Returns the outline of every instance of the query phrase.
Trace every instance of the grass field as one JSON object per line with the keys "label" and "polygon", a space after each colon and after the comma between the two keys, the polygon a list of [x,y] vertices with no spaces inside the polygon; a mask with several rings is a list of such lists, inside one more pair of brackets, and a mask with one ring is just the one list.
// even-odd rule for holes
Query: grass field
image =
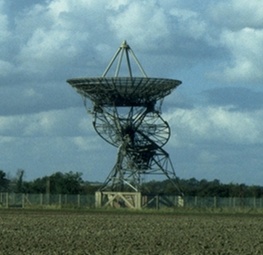
{"label": "grass field", "polygon": [[1,209],[0,214],[0,254],[96,254],[163,254],[192,255],[219,254],[248,255],[263,254],[263,214],[229,214],[207,213],[159,212],[138,212],[116,211],[38,210]]}

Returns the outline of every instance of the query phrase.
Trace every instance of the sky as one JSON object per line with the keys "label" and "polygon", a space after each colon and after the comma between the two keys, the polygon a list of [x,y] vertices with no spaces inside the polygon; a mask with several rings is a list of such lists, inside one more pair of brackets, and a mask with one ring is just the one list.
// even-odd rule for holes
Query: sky
{"label": "sky", "polygon": [[0,168],[11,176],[15,176],[18,169],[24,169],[26,180],[31,180],[58,172],[82,172],[84,180],[95,181],[104,181],[115,163],[116,159],[117,149],[100,138],[92,127],[92,117],[86,112],[81,98],[66,82],[68,78],[101,76],[110,60],[122,42],[126,40],[135,53],[148,76],[182,80],[182,84],[163,101],[162,116],[169,123],[171,130],[171,137],[164,149],[169,153],[178,178],[217,179],[224,183],[244,183],[250,185],[263,185],[263,14],[263,5],[261,0],[135,0],[4,0],[0,0]]}

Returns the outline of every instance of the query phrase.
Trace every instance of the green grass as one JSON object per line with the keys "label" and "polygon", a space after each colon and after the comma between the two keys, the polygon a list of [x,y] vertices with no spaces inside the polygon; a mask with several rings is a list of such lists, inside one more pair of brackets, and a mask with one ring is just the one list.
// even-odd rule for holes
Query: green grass
{"label": "green grass", "polygon": [[91,208],[63,207],[55,206],[49,205],[51,206],[32,206],[24,208],[0,208],[0,213],[7,213],[19,211],[24,213],[33,211],[40,212],[50,212],[57,213],[55,212],[62,213],[60,212],[67,213],[87,213],[110,214],[133,214],[166,215],[186,215],[184,216],[191,215],[220,215],[225,216],[230,215],[228,216],[237,215],[253,215],[258,216],[256,215],[263,216],[263,209],[245,208],[194,208],[183,207],[177,208],[176,207],[172,208],[161,208],[158,210],[145,208],[140,210],[136,209],[118,208],[109,208],[111,207],[103,208]]}

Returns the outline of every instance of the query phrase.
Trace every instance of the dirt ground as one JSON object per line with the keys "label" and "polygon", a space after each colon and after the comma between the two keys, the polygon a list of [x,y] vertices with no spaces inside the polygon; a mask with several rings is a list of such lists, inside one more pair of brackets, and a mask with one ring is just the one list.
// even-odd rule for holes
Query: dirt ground
{"label": "dirt ground", "polygon": [[0,254],[69,254],[89,254],[93,255],[104,254],[154,254],[179,255],[183,254],[192,255],[218,254],[249,255],[263,254],[263,215],[249,215],[239,214],[235,215],[205,214],[161,213],[141,213],[105,212],[44,210],[35,211],[34,210],[0,210]]}

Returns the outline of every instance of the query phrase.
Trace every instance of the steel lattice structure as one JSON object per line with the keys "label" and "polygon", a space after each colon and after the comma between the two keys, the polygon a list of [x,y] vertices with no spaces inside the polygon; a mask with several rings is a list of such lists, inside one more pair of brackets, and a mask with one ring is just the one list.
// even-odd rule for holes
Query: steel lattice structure
{"label": "steel lattice structure", "polygon": [[[93,116],[93,125],[99,136],[109,143],[118,148],[116,163],[115,164],[100,190],[122,191],[127,190],[140,191],[142,180],[145,175],[164,175],[169,179],[174,180],[176,176],[173,166],[168,154],[163,148],[170,138],[170,128],[168,124],[161,116],[161,107],[163,99],[172,92],[175,88],[181,84],[181,81],[172,79],[152,78],[148,78],[142,67],[129,45],[124,41],[115,54],[101,77],[68,79],[67,82],[82,96],[87,109]],[[131,56],[142,74],[142,77],[133,77],[131,61]],[[122,67],[123,55],[126,60],[128,75],[120,78],[119,74]],[[115,63],[116,67],[114,76],[108,77],[107,75]],[[92,108],[87,107],[87,100],[92,102]]]}

